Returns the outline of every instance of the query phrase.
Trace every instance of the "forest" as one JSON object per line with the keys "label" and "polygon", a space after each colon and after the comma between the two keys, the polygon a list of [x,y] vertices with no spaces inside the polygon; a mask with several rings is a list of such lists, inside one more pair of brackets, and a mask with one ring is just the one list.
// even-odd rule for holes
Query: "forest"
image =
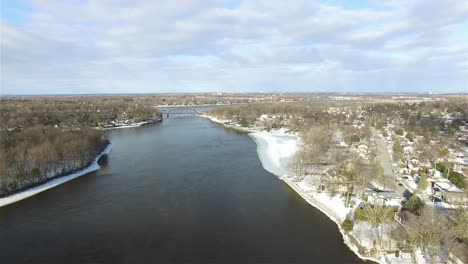
{"label": "forest", "polygon": [[10,97],[0,98],[0,196],[4,196],[26,187],[69,173],[87,166],[109,143],[105,131],[101,129],[108,123],[123,120],[129,120],[133,122],[138,122],[160,115],[151,101],[131,97],[117,96],[68,96],[66,97]]}
{"label": "forest", "polygon": [[0,110],[0,129],[10,129],[34,126],[34,125],[55,126],[64,128],[85,127],[103,127],[111,121],[122,120],[129,120],[136,123],[159,115],[151,100],[140,99],[128,96],[67,96],[65,97],[7,97],[1,99]]}
{"label": "forest", "polygon": [[13,131],[2,130],[0,136],[0,176],[0,195],[4,195],[16,190],[48,179],[56,176],[65,174],[84,167],[90,163],[98,153],[102,151],[109,143],[103,131],[87,128],[65,131],[49,126],[36,125],[36,126]]}

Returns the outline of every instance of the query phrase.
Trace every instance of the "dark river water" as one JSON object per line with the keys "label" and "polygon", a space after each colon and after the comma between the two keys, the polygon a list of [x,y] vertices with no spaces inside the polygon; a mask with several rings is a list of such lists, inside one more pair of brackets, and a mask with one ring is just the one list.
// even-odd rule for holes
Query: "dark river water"
{"label": "dark river water", "polygon": [[186,116],[172,117],[162,123],[140,128],[116,130],[109,132],[113,147],[106,164],[99,170],[12,205],[0,208],[0,263],[280,263],[362,263],[346,246],[336,225],[328,219],[319,211],[309,205],[277,177],[264,170],[257,156],[255,143],[247,135],[228,130],[203,118]]}

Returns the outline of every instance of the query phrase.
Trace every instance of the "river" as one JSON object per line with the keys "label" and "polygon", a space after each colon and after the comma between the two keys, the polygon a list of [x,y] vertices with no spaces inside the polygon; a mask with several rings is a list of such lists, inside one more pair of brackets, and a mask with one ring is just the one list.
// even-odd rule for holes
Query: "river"
{"label": "river", "polygon": [[143,127],[108,131],[113,148],[101,169],[24,200],[0,209],[0,263],[230,263],[363,263],[345,244],[336,225],[320,212],[308,204],[277,177],[264,170],[258,158],[254,141],[245,134],[226,129],[203,118],[188,116],[172,116],[161,123]]}

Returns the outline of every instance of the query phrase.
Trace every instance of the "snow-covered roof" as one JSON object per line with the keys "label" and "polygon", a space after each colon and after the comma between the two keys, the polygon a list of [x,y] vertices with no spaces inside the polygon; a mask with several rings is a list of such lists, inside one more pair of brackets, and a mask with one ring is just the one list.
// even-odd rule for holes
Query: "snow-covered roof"
{"label": "snow-covered roof", "polygon": [[441,179],[437,181],[436,181],[435,185],[442,189],[446,191],[453,192],[464,192],[461,190],[448,180],[446,179]]}
{"label": "snow-covered roof", "polygon": [[468,158],[457,158],[456,161],[458,164],[464,165],[468,166]]}

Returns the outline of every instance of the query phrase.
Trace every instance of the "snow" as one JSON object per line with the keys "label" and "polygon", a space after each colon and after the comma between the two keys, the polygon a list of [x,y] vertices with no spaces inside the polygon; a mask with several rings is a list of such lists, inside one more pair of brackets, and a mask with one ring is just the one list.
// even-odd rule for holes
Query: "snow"
{"label": "snow", "polygon": [[435,185],[440,188],[447,191],[454,192],[464,192],[449,181],[450,180],[444,179],[438,179],[440,180],[436,181]]}
{"label": "snow", "polygon": [[409,179],[405,181],[409,186],[410,188],[414,190],[414,189],[418,189],[418,185],[412,180]]}
{"label": "snow", "polygon": [[[452,204],[445,202],[435,202],[434,205],[436,208],[443,209],[457,209],[461,206],[460,205]],[[464,206],[463,207],[463,208],[468,209],[468,205]]]}
{"label": "snow", "polygon": [[411,258],[406,258],[396,257],[395,254],[388,254],[384,256],[386,257],[381,257],[384,259],[380,261],[384,263],[401,264],[414,264],[413,259]]}
{"label": "snow", "polygon": [[444,182],[440,181],[436,183],[439,187],[445,190],[451,189],[450,188],[451,186],[452,185],[447,182]]}
{"label": "snow", "polygon": [[149,123],[148,121],[141,121],[143,122],[139,122],[127,125],[121,125],[113,127],[109,127],[103,129],[105,130],[119,129],[126,128],[134,128],[142,126]]}
{"label": "snow", "polygon": [[326,207],[336,215],[341,222],[345,220],[346,216],[351,210],[351,208],[344,207],[344,203],[343,199],[338,196],[330,197],[329,194],[325,193],[317,193],[319,194],[314,194],[313,197],[314,198],[325,207]]}
{"label": "snow", "polygon": [[352,233],[357,240],[358,240],[361,245],[369,250],[373,248],[374,246],[373,244],[376,239],[375,234],[375,232],[371,226],[368,222],[364,222],[360,223],[356,223],[353,229]]}
{"label": "snow", "polygon": [[104,155],[110,153],[112,146],[110,143],[94,160],[89,166],[81,170],[66,176],[60,177],[56,179],[50,181],[38,186],[27,189],[23,191],[0,199],[0,207],[22,200],[54,187],[71,180],[84,175],[91,172],[98,170],[100,167],[98,163],[99,158]]}
{"label": "snow", "polygon": [[289,162],[296,152],[298,148],[297,143],[299,139],[295,136],[285,134],[284,130],[269,132],[257,132],[249,134],[257,144],[257,153],[264,169],[279,177],[283,177],[287,172]]}
{"label": "snow", "polygon": [[426,264],[429,262],[427,262],[425,257],[420,249],[417,249],[415,253],[415,259],[417,264]]}
{"label": "snow", "polygon": [[[374,258],[365,257],[360,254],[357,247],[343,231],[341,227],[341,223],[353,208],[345,208],[343,199],[338,196],[331,197],[326,193],[316,193],[317,188],[314,182],[313,176],[306,176],[299,182],[293,182],[292,178],[298,175],[290,175],[288,172],[288,164],[298,149],[300,139],[297,135],[287,134],[285,128],[264,132],[257,128],[246,128],[245,131],[252,132],[248,135],[254,140],[257,145],[257,153],[264,169],[279,177],[303,198],[307,202],[325,214],[331,220],[337,224],[338,228],[342,234],[345,244],[362,259],[366,259],[375,261],[379,261]],[[227,127],[226,120],[222,120],[208,116],[203,116],[214,122],[222,124]]]}
{"label": "snow", "polygon": [[399,207],[401,206],[401,201],[393,199],[391,199],[384,202],[384,203],[386,206]]}
{"label": "snow", "polygon": [[303,180],[297,184],[299,188],[305,191],[317,191],[317,186],[319,183],[314,182],[314,177],[310,176],[305,176]]}
{"label": "snow", "polygon": [[248,134],[253,138],[257,145],[257,153],[264,169],[274,174],[282,179],[305,200],[310,204],[325,214],[331,220],[336,223],[343,236],[345,244],[358,255],[361,259],[370,259],[374,260],[376,259],[364,257],[360,255],[357,248],[344,233],[341,227],[341,223],[353,208],[345,208],[343,199],[338,196],[331,197],[326,193],[312,193],[316,188],[313,183],[313,177],[308,176],[298,183],[293,183],[287,172],[288,167],[288,163],[297,150],[299,137],[285,134],[285,130],[278,130],[270,132],[256,132]]}

